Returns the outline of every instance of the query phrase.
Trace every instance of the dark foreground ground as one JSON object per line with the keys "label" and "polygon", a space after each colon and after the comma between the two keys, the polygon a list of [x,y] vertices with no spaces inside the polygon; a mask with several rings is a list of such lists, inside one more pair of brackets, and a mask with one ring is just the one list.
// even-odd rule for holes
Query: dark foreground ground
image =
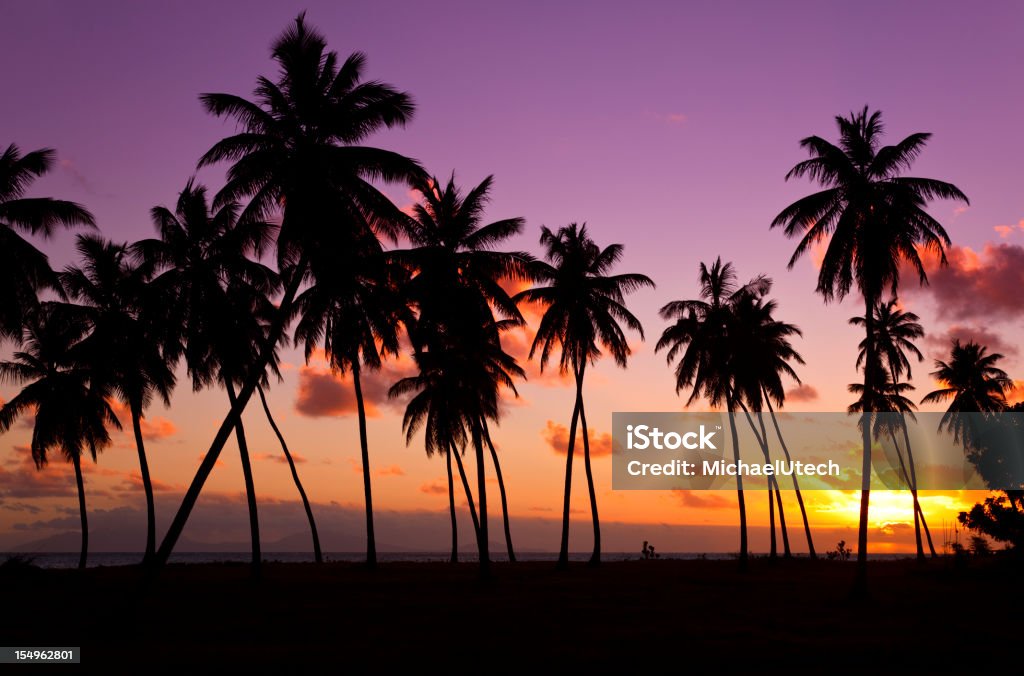
{"label": "dark foreground ground", "polygon": [[745,667],[775,671],[794,667],[828,673],[866,667],[872,673],[900,667],[947,667],[961,662],[968,673],[990,668],[1019,674],[1024,637],[1022,569],[1008,560],[972,561],[963,567],[950,560],[871,562],[871,599],[855,603],[848,600],[853,563],[754,560],[748,573],[738,573],[735,561],[660,561],[610,562],[594,570],[580,563],[560,573],[549,563],[497,564],[493,583],[481,584],[474,564],[391,563],[370,571],[353,564],[266,564],[261,582],[252,581],[244,564],[172,565],[149,585],[138,568],[0,571],[0,646],[82,646],[83,664],[138,674],[170,665],[283,666],[277,673],[371,671],[397,672],[397,666],[410,663],[424,672],[484,673],[526,670],[548,672],[556,665],[596,667],[596,671],[655,673],[660,663],[696,673]]}

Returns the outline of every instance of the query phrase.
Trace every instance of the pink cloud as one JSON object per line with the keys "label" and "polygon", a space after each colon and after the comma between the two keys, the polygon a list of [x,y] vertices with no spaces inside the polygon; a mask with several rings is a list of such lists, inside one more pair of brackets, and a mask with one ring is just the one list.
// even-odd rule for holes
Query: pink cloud
{"label": "pink cloud", "polygon": [[1015,356],[1020,353],[1018,347],[1008,342],[999,334],[984,327],[953,325],[945,332],[926,335],[923,342],[928,349],[929,356],[936,359],[948,359],[951,346],[954,340],[958,340],[963,343],[973,341],[988,348],[990,352],[997,352],[1009,356]]}
{"label": "pink cloud", "polygon": [[[567,427],[548,419],[545,428],[541,432],[541,436],[554,452],[561,455],[565,455],[568,449],[569,431]],[[591,457],[610,455],[613,449],[612,436],[608,433],[601,433],[591,427],[589,431]],[[578,429],[574,453],[579,453],[583,451],[582,430]]]}
{"label": "pink cloud", "polygon": [[792,402],[809,402],[817,400],[820,395],[816,388],[805,382],[786,391],[785,395],[787,399]]}

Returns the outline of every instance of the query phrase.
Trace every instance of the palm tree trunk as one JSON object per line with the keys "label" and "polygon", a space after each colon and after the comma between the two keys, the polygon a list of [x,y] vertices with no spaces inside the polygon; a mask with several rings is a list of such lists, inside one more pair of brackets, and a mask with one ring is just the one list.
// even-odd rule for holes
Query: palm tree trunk
{"label": "palm tree trunk", "polygon": [[476,459],[477,471],[479,515],[478,544],[480,573],[482,579],[487,579],[490,575],[489,544],[488,539],[488,523],[486,493],[486,477],[484,461],[481,425],[479,420],[474,420],[472,424],[472,435]]}
{"label": "palm tree trunk", "polygon": [[[783,558],[792,558],[792,553],[788,536],[788,532],[782,500],[780,487],[776,476],[771,476],[771,483],[774,484],[774,491],[779,517],[779,525],[783,543]],[[766,454],[766,459],[770,462],[768,451],[767,432],[762,411],[758,409],[758,419],[760,427],[760,437],[764,442]]]}
{"label": "palm tree trunk", "polygon": [[75,471],[78,493],[81,527],[81,546],[80,557],[78,565],[78,569],[85,569],[87,561],[89,536],[86,505],[84,491],[84,483],[81,465],[80,453],[73,453],[72,460]]}
{"label": "palm tree trunk", "polygon": [[577,387],[575,403],[570,426],[566,462],[561,536],[559,557],[556,565],[556,569],[568,569],[569,528],[571,488],[572,478],[572,468],[577,427],[580,409],[582,405],[582,384],[581,379],[577,377]]}
{"label": "palm tree trunk", "polygon": [[[738,471],[736,476],[739,514],[740,520],[740,540],[739,567],[741,572],[745,572],[748,568],[748,541],[746,508],[741,475]],[[734,462],[738,467],[740,460],[740,456],[738,434],[735,422],[735,415],[733,397],[731,393],[726,397],[733,449]]]}
{"label": "palm tree trunk", "polygon": [[912,487],[915,509],[920,520],[920,524],[924,530],[932,558],[937,558],[937,554],[920,504],[917,489],[916,470],[907,426],[904,424],[903,428],[904,436],[907,452],[907,460],[910,472],[910,480]]}
{"label": "palm tree trunk", "polygon": [[914,522],[916,549],[916,555],[919,562],[924,562],[925,558],[922,541],[918,501],[916,489],[909,475],[902,451],[897,440],[894,432],[890,429],[889,431],[891,440],[896,450],[900,472],[907,483],[912,495],[912,509],[914,518]]}
{"label": "palm tree trunk", "polygon": [[261,378],[284,331],[286,321],[290,316],[296,294],[308,267],[308,257],[303,253],[293,272],[259,358],[253,365],[233,405],[222,423],[209,449],[203,459],[192,482],[187,490],[182,502],[171,523],[154,560],[154,565],[161,566],[165,564],[178,541],[202,489],[227,441]]}
{"label": "palm tree trunk", "polygon": [[454,495],[454,485],[452,467],[452,460],[453,448],[449,445],[446,455],[447,476],[450,514],[452,533],[452,550],[450,559],[450,563],[454,564],[458,562],[458,538],[457,519]]}
{"label": "palm tree trunk", "polygon": [[[585,407],[581,396],[580,405],[580,419],[583,435],[585,470],[588,486],[594,534],[593,552],[588,564],[596,567],[601,561],[601,537],[595,486],[592,473],[588,429],[585,414]],[[582,389],[582,374],[581,376],[581,391]]]}
{"label": "palm tree trunk", "polygon": [[510,563],[516,561],[510,529],[510,524],[506,491],[499,460],[497,453],[489,433],[489,429],[485,421],[483,428],[483,434],[489,448],[492,461],[495,468],[499,489],[501,499],[504,531],[509,559]]}
{"label": "palm tree trunk", "polygon": [[461,458],[461,456],[457,450],[453,449],[455,452],[455,458],[460,476],[467,499],[472,521],[474,526],[474,534],[479,534],[480,525],[468,479]]}
{"label": "palm tree trunk", "polygon": [[134,401],[130,406],[132,418],[133,429],[140,467],[140,472],[145,495],[147,511],[147,535],[145,552],[143,561],[144,565],[151,560],[155,552],[155,506],[153,489],[147,461],[141,427],[141,407]]}
{"label": "palm tree trunk", "polygon": [[767,496],[769,511],[770,537],[770,546],[769,559],[775,559],[778,557],[777,546],[777,537],[775,523],[775,507],[771,481],[769,477],[766,494]]}
{"label": "palm tree trunk", "polygon": [[875,299],[865,295],[865,335],[864,390],[865,404],[860,423],[861,425],[863,452],[862,461],[862,485],[859,518],[857,563],[853,594],[857,596],[866,596],[868,589],[867,580],[868,526],[870,494],[872,442],[872,412],[867,404],[868,399],[873,393],[873,384],[872,374],[875,361],[875,347],[873,337]]}
{"label": "palm tree trunk", "polygon": [[[254,576],[259,576],[262,558],[261,553],[258,515],[254,484],[248,448],[240,417],[235,426],[236,438],[238,444],[247,498],[251,538],[251,544],[252,556],[251,565]],[[236,406],[237,400],[231,380],[226,380],[225,384],[232,409]]]}
{"label": "palm tree trunk", "polygon": [[353,380],[357,404],[359,427],[364,494],[367,540],[366,565],[373,569],[376,565],[376,552],[373,516],[372,498],[367,436],[365,407],[361,383],[358,355],[352,361],[352,368]]}
{"label": "palm tree trunk", "polygon": [[268,405],[262,386],[257,386],[257,392],[260,398],[264,411],[269,423],[278,439],[290,469],[293,480],[300,495],[311,531],[315,560],[318,564],[323,562],[321,548],[316,525],[309,500],[299,478],[294,460],[288,448],[283,435],[276,424]]}
{"label": "palm tree trunk", "polygon": [[[795,472],[792,477],[794,488],[802,518],[809,552],[809,556],[812,560],[816,559],[816,555],[806,509]],[[789,452],[773,409],[770,399],[765,391],[765,396],[773,423],[787,462],[791,462],[791,456]]]}

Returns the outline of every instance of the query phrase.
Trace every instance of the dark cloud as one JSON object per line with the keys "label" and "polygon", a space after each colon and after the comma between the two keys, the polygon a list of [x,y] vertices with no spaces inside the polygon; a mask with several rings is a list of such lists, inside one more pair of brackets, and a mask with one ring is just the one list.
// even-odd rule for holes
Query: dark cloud
{"label": "dark cloud", "polygon": [[[923,287],[908,283],[904,285],[904,292],[907,296],[926,294],[934,298],[938,317],[945,320],[960,321],[981,320],[986,322],[1019,318],[1024,310],[1024,295],[1019,291],[1024,285],[1024,246],[1006,243],[986,243],[980,252],[969,247],[953,246],[948,252],[949,265],[942,268],[933,254],[923,255],[930,285]],[[906,268],[902,273],[909,282],[917,274]]]}
{"label": "dark cloud", "polygon": [[448,491],[447,479],[438,479],[431,482],[425,483],[420,486],[420,492],[432,495],[447,495]]}
{"label": "dark cloud", "polygon": [[673,494],[683,506],[692,508],[703,509],[735,509],[736,505],[735,501],[713,492],[694,491],[686,490],[674,490]]}
{"label": "dark cloud", "polygon": [[[257,460],[271,461],[283,464],[287,464],[288,461],[283,452],[277,453],[258,453],[253,456]],[[297,452],[291,451],[290,454],[295,464],[302,464],[308,462],[308,459]]]}
{"label": "dark cloud", "polygon": [[[321,358],[315,364],[302,366],[299,370],[299,379],[295,408],[299,414],[309,417],[338,417],[357,414],[357,403],[350,374],[342,375],[323,365]],[[411,359],[406,358],[384,363],[384,367],[378,371],[365,371],[361,373],[360,380],[367,417],[379,417],[381,408],[404,409],[405,401],[389,399],[388,392],[391,386],[400,379],[413,373]]]}
{"label": "dark cloud", "polygon": [[1010,356],[1016,356],[1019,352],[1018,347],[1003,339],[1001,335],[984,327],[953,325],[946,332],[934,334],[927,334],[923,342],[927,349],[928,355],[934,359],[948,360],[953,341],[958,340],[963,343],[973,341],[988,348],[989,352],[995,352]]}

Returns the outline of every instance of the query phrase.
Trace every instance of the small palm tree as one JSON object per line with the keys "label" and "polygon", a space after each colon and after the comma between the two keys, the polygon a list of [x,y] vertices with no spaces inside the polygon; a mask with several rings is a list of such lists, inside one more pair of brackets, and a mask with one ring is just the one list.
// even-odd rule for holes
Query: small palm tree
{"label": "small palm tree", "polygon": [[94,377],[111,388],[127,407],[130,413],[147,507],[147,529],[144,561],[148,562],[155,553],[155,515],[154,496],[141,426],[143,413],[157,395],[168,407],[176,379],[173,368],[161,351],[155,321],[164,308],[151,294],[146,283],[147,270],[131,261],[127,245],[108,242],[95,235],[79,235],[76,243],[81,265],[69,268],[59,276],[69,297],[78,303],[77,309],[87,322],[88,335],[74,348],[74,359],[91,371]]}
{"label": "small palm tree", "polygon": [[[867,341],[875,342],[874,356],[883,362],[891,383],[898,384],[905,373],[907,381],[912,375],[910,356],[914,356],[920,363],[924,357],[913,341],[924,336],[924,331],[917,314],[899,309],[897,298],[876,305],[874,312],[874,334],[861,340],[857,363],[858,368],[863,366],[867,358]],[[915,466],[908,428],[903,420],[902,433],[906,449],[907,479],[912,492],[915,526],[915,535],[918,559],[925,560],[921,532],[923,527],[933,557],[937,557],[918,497]],[[857,316],[848,320],[854,326],[867,326],[866,317]],[[902,458],[898,443],[894,437],[893,442]]]}
{"label": "small palm tree", "polygon": [[[790,268],[817,243],[828,242],[819,272],[816,290],[826,301],[841,300],[856,287],[865,300],[865,335],[873,335],[873,311],[887,287],[895,296],[899,288],[901,266],[905,263],[915,270],[922,285],[928,281],[918,247],[933,251],[945,265],[945,247],[951,243],[942,225],[925,210],[929,202],[938,198],[969,202],[965,194],[953,184],[937,180],[903,175],[923,150],[931,134],[917,132],[890,146],[881,146],[883,131],[881,112],[864,110],[836,119],[840,136],[838,146],[816,135],[805,138],[799,143],[811,156],[791,168],[785,179],[807,177],[824,188],[791,204],[776,216],[770,227],[782,227],[787,236],[801,238],[789,263]],[[871,461],[871,410],[861,414],[867,419],[861,424],[863,449],[862,482],[855,593],[866,594]],[[875,343],[868,340],[865,361],[868,366],[875,362]],[[864,368],[864,389],[871,392],[875,386],[868,380],[876,369]]]}
{"label": "small palm tree", "polygon": [[1005,394],[1014,385],[1006,372],[995,365],[1004,358],[1002,354],[988,352],[986,347],[972,340],[963,345],[959,340],[954,340],[949,361],[935,360],[936,370],[930,374],[944,386],[927,394],[921,403],[938,403],[949,401],[949,407],[940,422],[940,428],[952,433],[955,441],[967,447],[971,445],[971,422],[969,413],[995,413],[1007,410]]}
{"label": "small palm tree", "polygon": [[54,150],[41,149],[22,155],[18,147],[11,143],[0,156],[0,340],[7,338],[20,339],[26,316],[36,304],[37,292],[47,289],[60,295],[61,290],[58,279],[50,267],[47,257],[18,233],[50,237],[58,227],[86,226],[95,227],[93,215],[76,203],[50,198],[26,198],[25,193],[33,181],[49,172],[53,166]]}
{"label": "small palm tree", "polygon": [[59,451],[74,467],[78,494],[81,525],[81,550],[78,567],[85,568],[88,554],[88,525],[84,482],[81,465],[81,455],[86,449],[95,461],[99,451],[110,444],[108,425],[120,430],[120,424],[107,399],[108,394],[89,372],[67,361],[68,355],[86,330],[85,324],[75,314],[59,308],[45,306],[37,308],[27,318],[22,350],[15,353],[13,361],[0,362],[0,383],[25,384],[20,393],[0,409],[0,432],[7,432],[19,417],[34,411],[34,419],[31,452],[37,468],[41,469],[47,462],[50,451]]}
{"label": "small palm tree", "polygon": [[230,160],[227,183],[217,196],[216,206],[220,207],[250,198],[239,220],[243,223],[265,221],[271,214],[280,213],[282,223],[275,242],[279,270],[287,272],[284,291],[253,369],[242,379],[235,403],[223,422],[194,477],[159,549],[157,563],[165,564],[179,537],[202,489],[236,423],[273,358],[294,309],[293,304],[300,286],[309,274],[309,260],[312,252],[337,250],[339,235],[343,243],[368,224],[379,230],[392,230],[407,218],[372,184],[378,180],[407,182],[423,173],[417,163],[399,154],[358,144],[378,130],[406,124],[415,109],[410,96],[380,82],[361,81],[366,58],[357,52],[341,63],[336,53],[328,50],[325,38],[306,24],[304,14],[272,44],[272,55],[280,70],[276,80],[258,77],[253,102],[237,95],[219,93],[200,96],[209,113],[235,119],[243,130],[216,143],[200,160],[201,167]]}
{"label": "small palm tree", "polygon": [[545,248],[546,261],[537,261],[532,266],[531,275],[538,285],[517,295],[516,302],[538,303],[545,308],[529,354],[531,360],[540,349],[540,367],[543,371],[555,347],[560,349],[559,369],[563,374],[571,372],[575,378],[576,396],[571,421],[567,453],[561,542],[558,567],[568,567],[569,520],[573,457],[578,419],[583,421],[584,460],[589,492],[594,535],[594,546],[590,564],[600,564],[601,552],[600,525],[589,450],[589,436],[585,421],[583,389],[586,366],[597,361],[604,348],[621,368],[625,368],[631,350],[621,324],[643,336],[641,323],[625,306],[625,295],[644,287],[654,287],[654,283],[643,274],[608,274],[623,255],[623,245],[614,244],[602,249],[591,239],[585,225],[573,223],[555,232],[543,226],[540,242]]}
{"label": "small palm tree", "polygon": [[[746,348],[740,342],[741,335],[737,330],[735,308],[749,296],[760,297],[770,288],[770,281],[764,277],[756,277],[745,285],[737,285],[734,266],[718,258],[710,267],[701,262],[699,279],[701,291],[698,299],[673,301],[662,307],[659,314],[663,319],[675,321],[664,330],[656,346],[656,352],[667,348],[666,359],[669,364],[679,358],[675,371],[677,393],[687,389],[692,392],[686,402],[687,407],[702,396],[712,406],[725,405],[729,415],[734,461],[739,464],[740,452],[734,412],[738,409],[741,394],[738,390],[736,357]],[[740,521],[740,570],[746,570],[749,558],[746,508],[741,475],[737,474],[737,491]]]}

